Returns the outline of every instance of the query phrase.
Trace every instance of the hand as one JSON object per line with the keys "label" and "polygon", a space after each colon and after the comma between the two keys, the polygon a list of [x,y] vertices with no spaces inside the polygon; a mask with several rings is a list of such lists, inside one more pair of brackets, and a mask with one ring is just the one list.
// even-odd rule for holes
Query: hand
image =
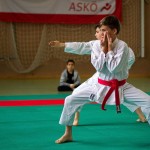
{"label": "hand", "polygon": [[108,46],[108,51],[111,51],[112,49],[112,42],[113,44],[112,39],[110,35],[111,34],[107,34]]}
{"label": "hand", "polygon": [[61,43],[60,41],[50,41],[48,44],[52,47],[64,47],[65,45],[65,43]]}
{"label": "hand", "polygon": [[75,85],[74,84],[70,84],[70,88],[73,89],[74,89]]}
{"label": "hand", "polygon": [[105,36],[101,38],[100,43],[102,49],[104,53],[107,53],[108,51],[108,41],[107,34],[109,33],[105,32],[104,35]]}

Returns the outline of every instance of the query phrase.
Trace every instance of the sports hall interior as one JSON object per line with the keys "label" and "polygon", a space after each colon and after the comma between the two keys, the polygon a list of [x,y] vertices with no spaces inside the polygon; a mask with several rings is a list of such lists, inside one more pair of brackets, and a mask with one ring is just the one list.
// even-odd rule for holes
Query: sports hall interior
{"label": "sports hall interior", "polygon": [[[44,105],[46,104],[38,105],[28,105],[22,103],[32,100],[36,101],[49,100],[63,100],[72,92],[65,92],[61,93],[57,91],[57,86],[59,85],[60,75],[65,68],[67,59],[71,59],[75,60],[75,69],[78,71],[81,78],[81,82],[83,82],[92,76],[96,71],[90,61],[90,55],[79,55],[67,53],[64,52],[64,48],[55,48],[48,45],[49,41],[57,40],[63,42],[87,42],[95,39],[95,24],[52,24],[30,23],[4,22],[0,22],[0,101],[6,101],[11,102],[12,105],[0,106],[0,150],[45,150],[49,149],[54,150],[62,150],[67,148],[76,149],[99,149],[118,150],[141,149],[146,150],[150,149],[150,138],[149,140],[150,131],[148,123],[137,123],[136,121],[137,117],[135,113],[131,113],[127,109],[123,107],[123,112],[120,117],[114,112],[114,108],[110,108],[107,114],[99,110],[99,105],[94,104],[86,106],[81,113],[81,118],[79,127],[75,127],[74,131],[75,141],[67,144],[57,145],[53,142],[63,133],[64,128],[58,124],[63,105]],[[147,93],[150,94],[150,9],[150,0],[144,0],[144,13],[141,18],[141,0],[122,0],[122,10],[121,31],[119,34],[119,38],[125,41],[131,47],[135,54],[135,62],[130,70],[129,75],[128,82]],[[13,101],[20,101],[22,106],[12,104]],[[108,137],[112,140],[107,144]],[[144,16],[144,24],[142,24],[142,20]]]}

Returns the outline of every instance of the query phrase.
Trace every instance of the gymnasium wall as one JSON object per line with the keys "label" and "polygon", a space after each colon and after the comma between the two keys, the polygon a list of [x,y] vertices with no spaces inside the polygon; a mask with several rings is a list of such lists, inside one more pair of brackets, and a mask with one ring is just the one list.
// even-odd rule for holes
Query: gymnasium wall
{"label": "gymnasium wall", "polygon": [[[62,48],[52,48],[48,46],[48,42],[54,40],[59,40],[63,42],[72,41],[89,41],[95,39],[95,28],[94,30],[95,25],[69,25],[47,24],[40,24],[18,23],[8,23],[0,22],[0,78],[38,78],[59,78],[61,73],[64,68],[66,64],[66,59],[74,59],[76,62],[76,68],[80,74],[81,78],[84,77],[89,77],[96,71],[93,67],[90,62],[90,56],[81,56],[70,54],[64,53]],[[150,11],[150,4],[149,0],[145,1],[145,57],[143,58],[140,57],[141,49],[141,22],[140,11],[141,7],[140,0],[123,0],[123,14],[122,29],[119,35],[119,38],[125,41],[132,48],[135,53],[136,57],[136,61],[130,71],[130,76],[141,77],[150,77],[150,41],[149,43],[150,35],[150,21],[149,17]]]}

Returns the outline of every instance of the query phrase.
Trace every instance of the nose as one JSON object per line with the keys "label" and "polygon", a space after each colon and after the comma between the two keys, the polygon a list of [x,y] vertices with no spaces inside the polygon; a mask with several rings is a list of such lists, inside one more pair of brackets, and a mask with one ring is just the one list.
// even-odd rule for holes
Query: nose
{"label": "nose", "polygon": [[101,35],[104,35],[104,32],[101,32]]}

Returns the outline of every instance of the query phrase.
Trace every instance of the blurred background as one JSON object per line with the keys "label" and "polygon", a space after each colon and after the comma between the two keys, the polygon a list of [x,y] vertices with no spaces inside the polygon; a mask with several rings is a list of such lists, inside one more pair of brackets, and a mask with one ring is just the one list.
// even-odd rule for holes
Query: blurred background
{"label": "blurred background", "polygon": [[[90,24],[80,24],[50,23],[27,22],[7,21],[9,20],[4,21],[1,19],[0,24],[0,79],[18,79],[16,78],[27,79],[31,78],[34,79],[56,79],[60,77],[60,74],[64,68],[66,60],[71,58],[75,60],[76,64],[76,68],[80,74],[81,78],[87,78],[91,76],[95,71],[93,67],[90,62],[90,56],[85,55],[83,56],[76,55],[65,53],[63,48],[51,48],[48,44],[49,41],[58,40],[62,42],[83,41],[89,41],[95,39],[95,25],[99,22]],[[150,21],[149,17],[150,11],[150,0],[122,0],[122,13],[121,11],[122,19],[121,21],[122,27],[119,38],[125,41],[132,48],[135,53],[136,57],[136,61],[130,71],[130,77],[150,77],[150,41],[149,43],[150,35]],[[2,14],[0,14],[0,18],[4,18],[3,17]]]}

